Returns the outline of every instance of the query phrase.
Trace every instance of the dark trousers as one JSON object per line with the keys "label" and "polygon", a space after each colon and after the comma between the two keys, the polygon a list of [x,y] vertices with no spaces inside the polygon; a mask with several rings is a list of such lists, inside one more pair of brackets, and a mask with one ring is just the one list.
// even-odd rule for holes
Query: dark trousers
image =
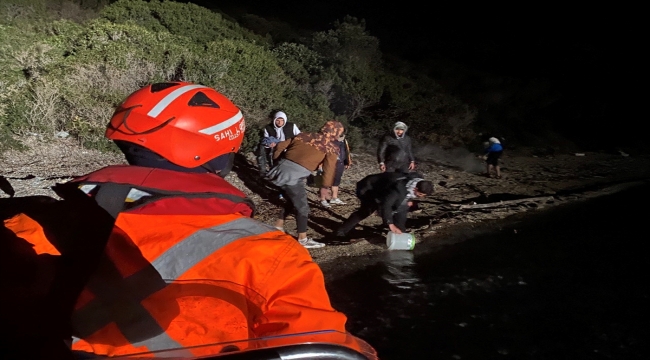
{"label": "dark trousers", "polygon": [[266,174],[267,170],[267,163],[269,169],[273,167],[273,158],[272,156],[273,152],[273,148],[266,148],[263,144],[259,144],[257,160],[259,172],[262,174]]}
{"label": "dark trousers", "polygon": [[[338,229],[336,233],[337,236],[344,236],[360,222],[368,217],[375,211],[379,209],[379,204],[371,200],[363,200],[362,198],[360,207],[345,220]],[[409,207],[405,205],[398,207],[397,211],[393,212],[393,224],[403,231],[407,231],[405,226]]]}
{"label": "dark trousers", "polygon": [[409,168],[410,163],[407,159],[407,161],[390,161],[390,160],[385,163],[386,168],[386,172],[394,172],[398,171],[400,172],[407,173],[410,171]]}
{"label": "dark trousers", "polygon": [[307,231],[307,225],[309,212],[309,208],[307,194],[305,187],[305,181],[301,180],[298,184],[289,186],[287,185],[281,187],[281,191],[285,199],[284,207],[280,211],[280,218],[285,219],[287,215],[295,210],[296,215],[297,231],[299,233],[303,233]]}
{"label": "dark trousers", "polygon": [[409,171],[408,166],[409,168],[410,161],[406,152],[399,148],[395,147],[391,147],[388,152],[385,164],[387,172],[393,172],[398,171],[407,173]]}

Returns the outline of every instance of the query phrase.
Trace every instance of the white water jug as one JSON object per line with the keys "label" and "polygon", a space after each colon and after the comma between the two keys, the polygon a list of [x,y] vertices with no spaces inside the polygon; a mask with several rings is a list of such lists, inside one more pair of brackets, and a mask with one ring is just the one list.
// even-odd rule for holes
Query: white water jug
{"label": "white water jug", "polygon": [[389,250],[412,250],[415,245],[415,237],[413,234],[409,233],[396,234],[391,231],[389,231],[386,238],[387,242],[386,243]]}

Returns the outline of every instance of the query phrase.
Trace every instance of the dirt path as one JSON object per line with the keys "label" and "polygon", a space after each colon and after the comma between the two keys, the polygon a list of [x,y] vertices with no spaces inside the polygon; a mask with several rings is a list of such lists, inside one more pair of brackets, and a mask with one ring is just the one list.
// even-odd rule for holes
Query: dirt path
{"label": "dirt path", "polygon": [[[523,212],[535,211],[573,201],[577,201],[617,191],[633,183],[650,179],[650,157],[599,153],[569,154],[555,154],[551,156],[534,156],[532,150],[505,151],[502,161],[502,179],[488,178],[482,175],[484,168],[481,159],[463,149],[444,150],[428,148],[416,153],[418,160],[418,171],[437,186],[433,195],[421,202],[419,210],[409,214],[408,228],[415,233],[419,241],[436,241],[436,234],[441,234],[453,224],[480,222],[503,218]],[[54,196],[49,187],[108,165],[125,163],[121,155],[80,149],[73,141],[62,139],[49,143],[41,143],[37,137],[26,141],[31,149],[27,151],[8,151],[0,157],[0,173],[12,184],[17,196],[44,195]],[[322,264],[343,257],[364,255],[385,251],[385,230],[381,225],[381,219],[374,215],[363,221],[349,236],[356,241],[352,243],[334,243],[328,240],[330,234],[359,204],[354,194],[355,182],[369,174],[377,172],[377,165],[373,154],[353,153],[353,166],[344,173],[339,197],[348,204],[324,208],[318,200],[318,189],[308,187],[308,194],[311,209],[308,236],[328,242],[327,247],[310,251],[315,261]],[[252,156],[239,156],[233,172],[226,179],[247,194],[257,205],[256,219],[272,225],[282,200],[276,192],[259,178]],[[290,217],[286,224],[287,232],[295,236],[295,223]]]}

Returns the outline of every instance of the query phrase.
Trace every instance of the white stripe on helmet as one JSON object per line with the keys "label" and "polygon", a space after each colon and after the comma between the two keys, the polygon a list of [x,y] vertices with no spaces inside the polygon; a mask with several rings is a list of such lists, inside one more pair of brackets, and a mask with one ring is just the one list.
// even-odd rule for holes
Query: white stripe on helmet
{"label": "white stripe on helmet", "polygon": [[166,96],[149,111],[147,115],[151,117],[157,117],[160,113],[164,111],[166,107],[179,97],[185,93],[194,89],[201,88],[208,88],[207,86],[199,85],[186,85],[175,90]]}
{"label": "white stripe on helmet", "polygon": [[217,124],[198,131],[201,133],[211,135],[224,130],[239,122],[243,118],[243,114],[239,110],[238,113],[234,116]]}

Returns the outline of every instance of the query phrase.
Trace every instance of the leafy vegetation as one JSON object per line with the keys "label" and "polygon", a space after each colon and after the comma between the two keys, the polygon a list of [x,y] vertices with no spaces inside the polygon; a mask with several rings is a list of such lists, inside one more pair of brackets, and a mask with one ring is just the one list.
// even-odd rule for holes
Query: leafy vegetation
{"label": "leafy vegetation", "polygon": [[243,147],[244,152],[252,150],[259,138],[258,128],[269,121],[269,113],[280,108],[305,131],[315,131],[328,119],[338,119],[350,127],[349,138],[354,148],[387,130],[394,121],[406,121],[415,140],[460,143],[475,137],[472,128],[478,111],[453,96],[444,93],[432,79],[387,65],[379,49],[379,40],[366,31],[364,21],[350,17],[335,22],[330,30],[300,36],[285,24],[267,21],[251,15],[246,18],[251,30],[221,14],[196,5],[170,1],[145,0],[89,1],[0,0],[0,147],[18,147],[20,136],[33,133],[49,138],[62,131],[72,134],[83,146],[104,149],[113,149],[103,135],[105,127],[115,107],[129,94],[147,83],[174,80],[191,81],[213,87],[231,99],[244,113],[249,127]]}

